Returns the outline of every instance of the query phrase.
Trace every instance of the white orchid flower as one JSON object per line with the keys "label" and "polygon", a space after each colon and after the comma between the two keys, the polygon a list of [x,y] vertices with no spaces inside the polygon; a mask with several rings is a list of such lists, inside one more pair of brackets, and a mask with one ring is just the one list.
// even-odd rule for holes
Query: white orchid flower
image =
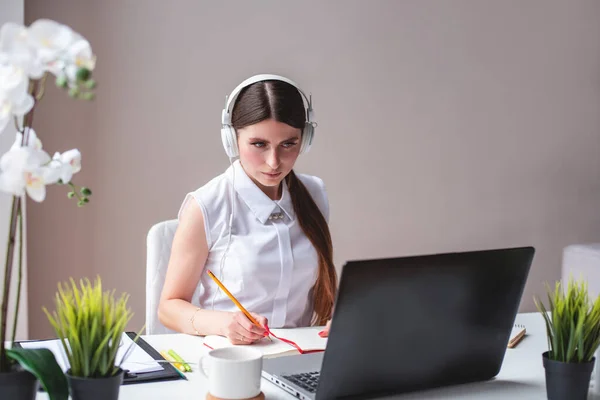
{"label": "white orchid flower", "polygon": [[90,71],[94,70],[96,62],[96,57],[93,53],[89,42],[79,34],[75,33],[73,35],[73,41],[66,51],[64,56],[48,68],[56,77],[64,76],[69,86],[72,87],[77,86],[78,77],[77,76],[78,70],[84,68]]}
{"label": "white orchid flower", "polygon": [[34,47],[38,53],[38,57],[44,65],[46,70],[58,77],[65,76],[72,87],[77,82],[77,71],[81,68],[85,68],[91,71],[95,68],[96,58],[92,51],[91,46],[87,40],[81,35],[71,30],[69,27],[50,20],[38,20],[31,25],[28,32],[30,45]]}
{"label": "white orchid flower", "polygon": [[40,202],[45,199],[46,191],[46,182],[44,178],[45,166],[50,160],[49,155],[43,151],[30,147],[17,147],[10,150],[0,158],[0,167],[2,170],[0,177],[0,190],[19,196],[26,192],[34,201]]}
{"label": "white orchid flower", "polygon": [[65,73],[70,83],[71,82],[76,82],[77,78],[77,71],[82,68],[92,71],[95,67],[95,56],[92,52],[91,45],[85,40],[83,39],[76,42],[69,48],[69,63],[66,64],[65,69]]}
{"label": "white orchid flower", "polygon": [[[47,166],[43,167],[43,178],[46,184],[52,184],[56,183],[61,179],[64,174],[63,170],[66,168],[62,162],[56,157],[57,152],[54,157]],[[66,183],[68,182],[62,181]]]}
{"label": "white orchid flower", "polygon": [[84,38],[80,35],[76,34],[76,40],[69,46],[68,53],[73,61],[74,65],[80,68],[85,68],[91,71],[95,70],[96,61],[96,57],[93,53],[90,43]]}
{"label": "white orchid flower", "polygon": [[27,143],[23,144],[23,135],[21,132],[17,132],[15,140],[11,148],[12,149],[23,146],[30,147],[38,150],[42,150],[42,142],[37,136],[36,132],[33,128],[29,128],[27,139]]}
{"label": "white orchid flower", "polygon": [[41,202],[45,199],[46,195],[46,184],[43,177],[43,172],[40,168],[29,171],[25,171],[25,188],[27,193],[31,199],[37,202]]}
{"label": "white orchid flower", "polygon": [[38,56],[36,50],[30,45],[28,32],[27,28],[19,24],[13,23],[5,23],[0,30],[0,64],[10,64],[24,71],[25,75],[34,79],[40,79],[44,72],[44,66],[42,61]]}
{"label": "white orchid flower", "polygon": [[9,63],[0,64],[0,91],[7,93],[13,93],[18,90],[25,91],[28,85],[29,80],[23,69],[13,64]]}
{"label": "white orchid flower", "polygon": [[81,154],[78,149],[72,149],[65,152],[61,155],[61,161],[64,163],[69,165],[71,169],[73,174],[78,173],[81,169]]}
{"label": "white orchid flower", "polygon": [[2,173],[0,176],[0,191],[6,192],[16,196],[21,196],[25,194],[25,185],[22,174],[16,174]]}
{"label": "white orchid flower", "polygon": [[30,147],[16,147],[11,149],[0,157],[0,169],[3,172],[17,170],[21,170],[38,168],[48,164],[51,160],[49,155],[43,150]]}
{"label": "white orchid flower", "polygon": [[15,116],[21,117],[29,112],[32,108],[34,104],[34,98],[27,92],[28,88],[29,80],[22,69],[12,66],[0,66],[0,132],[2,132],[12,117]]}
{"label": "white orchid flower", "polygon": [[10,61],[20,66],[20,62],[29,62],[32,54],[28,42],[27,28],[23,25],[11,22],[6,22],[0,29],[0,51],[7,56],[10,56]]}
{"label": "white orchid flower", "polygon": [[40,19],[31,24],[28,31],[30,46],[35,49],[38,61],[43,65],[45,70],[53,74],[58,77],[64,75],[64,70],[68,63],[65,58],[68,57],[67,51],[74,39],[74,32],[68,27],[51,20],[44,19]]}
{"label": "white orchid flower", "polygon": [[28,43],[37,51],[37,57],[45,64],[52,62],[60,57],[66,51],[73,41],[73,31],[67,26],[48,19],[39,19],[31,24],[28,30]]}
{"label": "white orchid flower", "polygon": [[[10,176],[10,181],[19,182],[23,182],[23,175],[21,172],[25,170],[29,163],[31,153],[31,149],[25,148],[14,148],[3,154],[0,160],[0,169],[4,172],[1,176]],[[24,184],[20,185],[24,188]]]}
{"label": "white orchid flower", "polygon": [[[13,172],[4,172],[0,174],[0,190],[17,196],[22,196],[25,192],[25,182],[23,173],[17,173],[18,170],[16,168],[10,171]],[[12,161],[16,161],[14,157]]]}
{"label": "white orchid flower", "polygon": [[91,71],[95,68],[96,58],[88,41],[82,36],[67,26],[48,19],[39,19],[30,25],[29,28],[13,23],[4,24],[0,32],[0,64],[10,64],[24,70],[26,76],[36,79],[40,79],[46,70],[57,77],[66,76],[71,84],[75,83],[77,70],[81,68],[85,68]]}
{"label": "white orchid flower", "polygon": [[59,178],[63,183],[67,183],[71,181],[73,175],[81,170],[81,153],[76,149],[72,149],[61,154],[57,152],[54,155],[52,160],[49,165],[51,171],[47,171],[46,179],[51,183],[55,183]]}

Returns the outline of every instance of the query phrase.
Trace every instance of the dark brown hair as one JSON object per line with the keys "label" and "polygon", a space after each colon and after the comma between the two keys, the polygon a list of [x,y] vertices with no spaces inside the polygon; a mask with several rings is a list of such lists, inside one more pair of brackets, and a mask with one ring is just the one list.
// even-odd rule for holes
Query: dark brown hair
{"label": "dark brown hair", "polygon": [[[318,276],[312,292],[313,296],[314,324],[323,325],[331,318],[337,287],[337,278],[333,260],[332,242],[328,225],[324,217],[305,186],[292,170],[285,178],[292,200],[294,210],[301,228],[316,250],[318,255]],[[268,80],[255,83],[243,89],[239,94],[235,102],[232,112],[232,125],[236,130],[268,119],[272,119],[302,130],[306,120],[306,114],[302,97],[298,90],[288,83],[276,80]]]}

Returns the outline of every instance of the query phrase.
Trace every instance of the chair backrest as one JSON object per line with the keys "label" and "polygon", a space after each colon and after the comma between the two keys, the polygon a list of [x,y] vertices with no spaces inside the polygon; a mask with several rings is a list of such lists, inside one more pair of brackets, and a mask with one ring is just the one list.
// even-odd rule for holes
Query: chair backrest
{"label": "chair backrest", "polygon": [[160,222],[152,226],[149,231],[147,237],[146,294],[146,334],[156,334],[175,333],[174,331],[167,328],[159,321],[157,313],[159,301],[165,278],[170,257],[172,243],[178,224],[178,220],[174,219]]}

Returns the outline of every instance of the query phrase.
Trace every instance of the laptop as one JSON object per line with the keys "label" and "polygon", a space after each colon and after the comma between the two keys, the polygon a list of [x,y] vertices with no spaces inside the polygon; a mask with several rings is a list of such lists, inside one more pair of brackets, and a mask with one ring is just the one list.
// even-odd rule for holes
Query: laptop
{"label": "laptop", "polygon": [[342,271],[326,352],[265,359],[263,363],[263,377],[298,398],[306,400],[345,398],[375,397],[492,379],[500,370],[535,251],[532,247],[515,248],[353,261],[346,263]]}

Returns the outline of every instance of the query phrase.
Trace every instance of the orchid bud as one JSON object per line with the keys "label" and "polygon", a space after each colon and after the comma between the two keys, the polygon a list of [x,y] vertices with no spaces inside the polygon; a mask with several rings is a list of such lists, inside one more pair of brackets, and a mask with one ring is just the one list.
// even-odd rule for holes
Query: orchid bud
{"label": "orchid bud", "polygon": [[89,69],[85,68],[79,68],[76,73],[76,77],[78,81],[80,81],[84,82],[91,78],[91,72]]}
{"label": "orchid bud", "polygon": [[59,76],[57,77],[55,82],[57,87],[64,88],[68,87],[67,86],[67,78],[63,75],[64,76]]}

